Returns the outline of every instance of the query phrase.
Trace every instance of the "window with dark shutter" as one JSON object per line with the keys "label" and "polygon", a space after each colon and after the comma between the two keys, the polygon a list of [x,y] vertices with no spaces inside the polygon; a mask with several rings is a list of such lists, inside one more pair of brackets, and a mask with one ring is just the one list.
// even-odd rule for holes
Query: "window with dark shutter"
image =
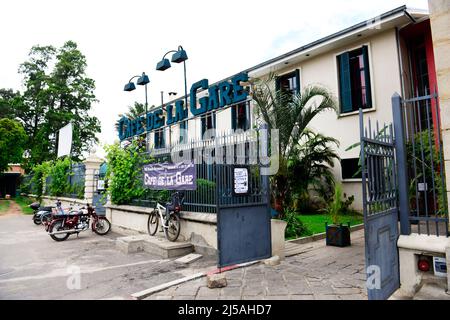
{"label": "window with dark shutter", "polygon": [[231,119],[232,129],[235,130],[248,130],[250,126],[249,113],[249,103],[248,101],[235,105],[231,107]]}
{"label": "window with dark shutter", "polygon": [[347,159],[341,159],[342,179],[360,179],[363,177],[362,176],[359,163],[359,158],[351,158]]}
{"label": "window with dark shutter", "polygon": [[299,69],[296,69],[296,70],[287,74],[280,76],[276,78],[276,91],[280,90],[284,92],[290,93],[293,95],[298,94],[300,91],[300,73]]}
{"label": "window with dark shutter", "polygon": [[372,107],[372,97],[370,79],[370,73],[368,51],[368,46],[362,46],[361,48],[343,53],[337,57],[338,62],[339,82],[339,93],[340,109],[341,113],[346,113],[356,111],[360,108],[364,109]]}

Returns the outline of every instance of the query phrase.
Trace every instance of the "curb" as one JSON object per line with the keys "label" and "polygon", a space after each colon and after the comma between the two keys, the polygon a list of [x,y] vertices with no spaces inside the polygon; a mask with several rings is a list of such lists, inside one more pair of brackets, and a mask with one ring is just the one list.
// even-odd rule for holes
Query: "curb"
{"label": "curb", "polygon": [[206,276],[224,272],[256,264],[261,262],[261,260],[258,260],[249,262],[233,265],[221,268],[217,268],[207,272],[198,273],[188,276],[172,281],[147,289],[131,294],[131,298],[134,300],[141,300],[151,295],[169,288],[173,286],[178,285],[183,283],[201,278]]}

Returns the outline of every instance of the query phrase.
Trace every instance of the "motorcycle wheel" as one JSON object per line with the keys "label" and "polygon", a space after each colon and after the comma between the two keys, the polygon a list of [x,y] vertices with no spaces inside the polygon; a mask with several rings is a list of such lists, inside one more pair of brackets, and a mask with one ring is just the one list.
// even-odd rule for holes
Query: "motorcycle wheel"
{"label": "motorcycle wheel", "polygon": [[49,213],[41,215],[41,223],[46,224],[46,223],[50,223],[52,218],[52,215],[50,211]]}
{"label": "motorcycle wheel", "polygon": [[[70,235],[69,233],[62,233],[58,234],[50,234],[50,237],[54,240],[60,242],[58,241],[63,241],[67,239]],[[57,231],[61,231],[63,229],[62,226],[62,221],[57,221],[51,226],[50,231],[50,233]]]}
{"label": "motorcycle wheel", "polygon": [[154,210],[149,215],[147,226],[148,231],[149,235],[153,236],[156,232],[158,228],[158,221],[159,221],[157,212],[158,211]]}
{"label": "motorcycle wheel", "polygon": [[99,235],[105,235],[110,231],[111,225],[109,221],[105,218],[106,219],[98,219],[95,225],[94,232]]}
{"label": "motorcycle wheel", "polygon": [[167,222],[167,228],[164,228],[165,235],[168,240],[173,242],[176,241],[180,233],[180,219],[177,214],[171,214],[168,219]]}
{"label": "motorcycle wheel", "polygon": [[35,215],[34,214],[33,219],[34,224],[39,225],[42,223],[41,218],[42,217],[39,217]]}

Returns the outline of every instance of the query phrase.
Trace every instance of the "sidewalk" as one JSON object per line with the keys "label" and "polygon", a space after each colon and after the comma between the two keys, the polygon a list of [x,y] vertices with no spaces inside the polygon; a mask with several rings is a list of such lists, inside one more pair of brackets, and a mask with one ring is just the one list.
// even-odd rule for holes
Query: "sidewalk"
{"label": "sidewalk", "polygon": [[286,300],[356,300],[367,299],[367,294],[365,286],[364,237],[364,230],[352,232],[352,246],[344,248],[326,246],[324,240],[303,244],[303,253],[287,258],[275,267],[267,266],[261,263],[243,268],[224,272],[228,283],[227,287],[218,289],[210,289],[206,287],[206,277],[178,285],[152,295],[146,298],[150,300],[181,300],[208,300],[225,299],[247,300],[266,299],[273,300],[277,299]]}

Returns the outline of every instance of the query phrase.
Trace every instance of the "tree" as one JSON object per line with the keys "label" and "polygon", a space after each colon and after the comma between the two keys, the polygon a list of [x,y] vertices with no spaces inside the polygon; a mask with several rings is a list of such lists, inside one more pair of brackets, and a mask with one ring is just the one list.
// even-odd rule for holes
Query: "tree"
{"label": "tree", "polygon": [[25,145],[27,140],[27,136],[23,127],[19,122],[6,118],[2,118],[4,119],[0,119],[0,173],[8,169],[8,164],[15,163],[21,163]]}
{"label": "tree", "polygon": [[332,94],[327,89],[317,86],[309,86],[296,95],[275,89],[275,75],[271,74],[266,80],[257,79],[251,82],[252,99],[256,102],[256,115],[258,120],[267,124],[269,129],[279,129],[279,149],[280,153],[278,173],[271,178],[272,200],[276,208],[291,202],[296,197],[303,201],[308,194],[311,187],[315,190],[323,189],[323,184],[332,184],[334,178],[329,168],[334,166],[333,159],[339,158],[331,146],[338,146],[338,141],[333,138],[324,136],[309,129],[307,125],[319,114],[328,110],[336,110],[336,101]]}
{"label": "tree", "polygon": [[28,60],[20,65],[19,71],[24,77],[24,92],[15,94],[10,90],[0,90],[0,113],[21,121],[29,138],[29,156],[25,167],[29,169],[34,165],[49,160],[56,160],[57,148],[57,131],[71,121],[74,129],[73,135],[72,156],[73,160],[78,161],[82,158],[83,153],[89,150],[94,143],[98,142],[96,135],[100,130],[100,123],[96,117],[89,115],[92,105],[97,101],[94,94],[95,86],[94,80],[86,76],[85,72],[87,64],[85,56],[79,50],[75,42],[69,40],[59,49],[52,46],[35,46],[31,48]]}

